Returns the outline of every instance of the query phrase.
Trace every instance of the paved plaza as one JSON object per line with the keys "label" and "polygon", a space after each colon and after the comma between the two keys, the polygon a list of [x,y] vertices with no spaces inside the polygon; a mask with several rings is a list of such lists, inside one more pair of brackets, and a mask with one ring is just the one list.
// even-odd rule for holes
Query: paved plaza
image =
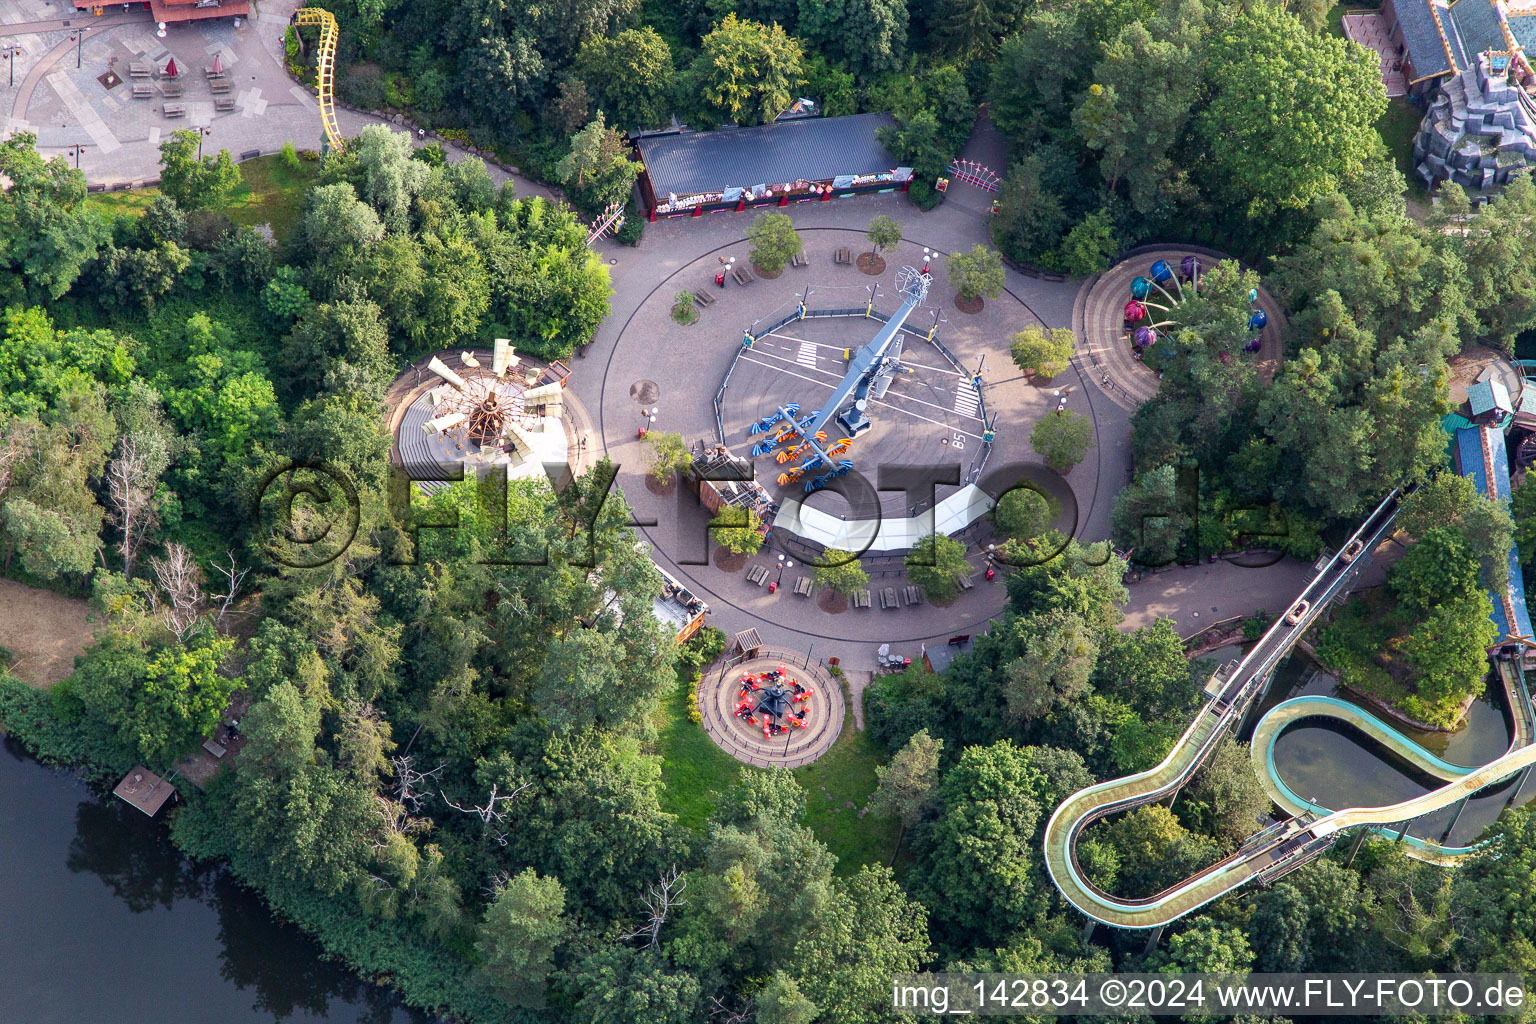
{"label": "paved plaza", "polygon": [[[966,366],[981,365],[988,408],[998,413],[998,444],[988,468],[1009,463],[1039,465],[1026,440],[1033,423],[1060,403],[1093,419],[1095,446],[1066,480],[1077,497],[1080,538],[1105,538],[1113,495],[1130,479],[1129,412],[1135,405],[1095,364],[1096,352],[1081,351],[1070,369],[1042,389],[1027,383],[1008,358],[1008,337],[1026,325],[1068,326],[1084,315],[1076,283],[1035,280],[1008,270],[1005,294],[975,315],[959,312],[943,270],[943,255],[989,241],[990,194],[957,180],[942,206],[924,214],[896,193],[789,207],[812,263],[773,279],[713,289],[721,255],[746,263],[745,230],[755,213],[723,213],[651,223],[637,249],[602,240],[596,246],[613,274],[612,313],[572,365],[572,404],[593,435],[579,462],[607,454],[621,465],[620,481],[661,564],[689,582],[712,607],[712,623],[729,632],[756,625],[768,644],[840,655],[853,671],[874,668],[876,645],[889,642],[915,659],[924,644],[984,629],[1005,604],[1002,585],[980,583],[944,608],[924,602],[891,610],[857,609],[747,584],[744,568],[724,571],[708,560],[703,511],[682,487],[657,496],[641,483],[648,459],[637,438],[641,407],[659,409],[655,429],[679,432],[690,442],[715,436],[711,399],[744,328],[793,306],[796,294],[810,284],[813,304],[862,295],[874,279],[832,260],[836,248],[864,251],[864,226],[879,212],[904,221],[905,237],[879,281],[881,311],[895,311],[894,271],[904,264],[920,265],[923,246],[935,250],[931,299],[911,320],[922,327],[941,317],[940,337]],[[1,82],[7,132],[35,131],[41,152],[76,161],[93,186],[137,185],[159,178],[159,143],[175,128],[210,128],[209,145],[235,154],[319,147],[322,128],[312,91],[291,80],[282,65],[283,33],[297,0],[270,0],[237,28],[229,19],[171,24],[161,39],[147,10],[107,6],[100,17],[78,13],[64,0],[0,0],[0,33],[22,51]],[[967,445],[973,444],[959,390],[934,367],[923,387],[892,400],[912,426],[926,403],[943,408],[944,431],[909,428],[903,451],[939,450],[939,439],[959,423]],[[769,340],[753,360],[779,364],[825,388],[833,339],[801,334],[793,325]],[[963,156],[1002,171],[1004,143],[983,112]],[[708,288],[717,299],[692,327],[677,326],[668,315],[674,294]],[[232,84],[233,109],[219,112],[203,69],[217,56]],[[182,117],[166,117],[164,68],[174,58],[180,72]],[[872,586],[894,585],[902,574],[898,560],[871,560]],[[153,64],[151,97],[133,99],[133,64]],[[381,119],[338,107],[341,130],[349,135]],[[519,195],[556,193],[491,165],[496,180],[514,179]],[[654,382],[656,393],[643,407],[630,392],[640,381]],[[1280,578],[1269,571],[1242,575],[1263,591]],[[1240,603],[1281,605],[1279,592]],[[973,568],[984,568],[984,549],[972,547]],[[754,562],[777,566],[768,550]],[[1146,604],[1179,609],[1161,599]],[[83,44],[71,36],[84,26]]]}

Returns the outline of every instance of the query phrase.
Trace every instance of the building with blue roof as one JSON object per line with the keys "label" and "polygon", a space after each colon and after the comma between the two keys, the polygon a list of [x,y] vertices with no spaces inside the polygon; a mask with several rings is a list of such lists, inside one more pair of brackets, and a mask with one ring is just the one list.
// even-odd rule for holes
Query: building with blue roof
{"label": "building with blue roof", "polygon": [[[1495,426],[1481,426],[1456,430],[1453,458],[1457,472],[1472,479],[1479,492],[1507,504],[1512,495],[1508,460],[1503,432]],[[1489,593],[1493,608],[1492,617],[1499,631],[1499,644],[1512,636],[1533,637],[1517,550],[1512,544],[1509,558],[1509,585],[1505,594]]]}

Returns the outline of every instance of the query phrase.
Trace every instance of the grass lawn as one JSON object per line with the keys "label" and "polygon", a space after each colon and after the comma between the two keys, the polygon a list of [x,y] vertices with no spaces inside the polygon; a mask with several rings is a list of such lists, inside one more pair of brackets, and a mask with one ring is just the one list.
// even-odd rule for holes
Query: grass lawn
{"label": "grass lawn", "polygon": [[1422,185],[1412,169],[1412,143],[1424,115],[1423,111],[1414,105],[1404,96],[1389,100],[1388,107],[1378,122],[1378,128],[1388,152],[1398,168],[1410,182],[1410,188],[1415,188],[1422,192]]}
{"label": "grass lawn", "polygon": [[[285,241],[296,226],[302,213],[304,194],[318,174],[319,162],[301,161],[296,169],[289,169],[276,154],[256,158],[239,164],[243,183],[224,212],[238,225],[251,226],[269,223],[278,242]],[[152,187],[128,191],[92,194],[87,199],[88,206],[108,215],[141,214],[159,193],[159,188]]]}
{"label": "grass lawn", "polygon": [[[898,823],[895,818],[867,814],[861,819],[857,812],[877,787],[876,766],[888,761],[888,752],[866,734],[854,729],[850,715],[836,744],[822,759],[793,773],[806,792],[807,810],[805,823],[838,859],[838,875],[850,875],[865,863],[888,863],[895,843]],[[655,719],[657,738],[654,751],[662,758],[662,807],[690,829],[701,832],[720,795],[731,785],[743,765],[717,747],[703,727],[688,720],[687,679],[680,673],[677,687],[663,700]]]}

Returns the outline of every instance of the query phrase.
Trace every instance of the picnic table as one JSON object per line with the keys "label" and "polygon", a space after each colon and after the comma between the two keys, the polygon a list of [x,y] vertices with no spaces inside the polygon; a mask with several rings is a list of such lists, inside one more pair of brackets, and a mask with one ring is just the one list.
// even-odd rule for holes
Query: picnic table
{"label": "picnic table", "polygon": [[732,273],[738,283],[744,285],[749,283],[756,279],[745,266],[736,266]]}
{"label": "picnic table", "polygon": [[813,585],[812,578],[808,576],[801,576],[795,581],[794,588],[794,594],[801,596],[810,596],[813,589]]}
{"label": "picnic table", "polygon": [[910,606],[921,602],[921,595],[918,587],[914,585],[907,585],[904,589],[905,604]]}
{"label": "picnic table", "polygon": [[129,74],[131,78],[151,77],[154,74],[155,68],[154,64],[143,62],[134,62],[130,64]]}
{"label": "picnic table", "polygon": [[841,247],[836,250],[835,261],[838,264],[851,264],[853,261],[853,254],[851,248],[845,247]]}
{"label": "picnic table", "polygon": [[153,86],[147,83],[133,83],[132,88],[132,97],[135,99],[147,99],[152,97],[154,93]]}
{"label": "picnic table", "polygon": [[791,260],[791,265],[795,267],[803,267],[808,266],[808,258],[801,252],[794,255]]}
{"label": "picnic table", "polygon": [[163,95],[168,98],[175,98],[183,95],[183,87],[180,82],[174,79],[168,79],[163,81],[161,87]]}
{"label": "picnic table", "polygon": [[894,587],[888,586],[882,590],[882,608],[887,609],[899,607],[895,589]]}
{"label": "picnic table", "polygon": [[852,603],[855,608],[866,608],[870,607],[871,601],[869,589],[859,589],[853,594]]}
{"label": "picnic table", "polygon": [[766,566],[761,565],[757,565],[748,570],[747,574],[747,578],[750,583],[760,586],[766,581],[769,571]]}
{"label": "picnic table", "polygon": [[214,79],[209,82],[211,92],[215,94],[228,93],[232,90],[232,83],[226,79]]}
{"label": "picnic table", "polygon": [[958,579],[962,590],[968,590],[974,588],[974,581],[972,576],[963,576]]}
{"label": "picnic table", "polygon": [[235,106],[235,101],[233,97],[229,96],[219,96],[215,98],[215,111],[222,112],[232,111]]}
{"label": "picnic table", "polygon": [[177,118],[186,116],[186,109],[183,104],[175,103],[168,103],[163,105],[163,113],[168,118]]}
{"label": "picnic table", "polygon": [[715,303],[716,299],[706,291],[701,290],[693,294],[694,303],[702,309],[707,307]]}

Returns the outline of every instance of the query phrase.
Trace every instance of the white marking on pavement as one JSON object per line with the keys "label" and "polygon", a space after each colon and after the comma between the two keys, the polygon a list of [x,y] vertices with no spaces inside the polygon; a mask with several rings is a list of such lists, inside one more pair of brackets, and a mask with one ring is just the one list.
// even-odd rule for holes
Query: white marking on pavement
{"label": "white marking on pavement", "polygon": [[45,80],[70,110],[85,131],[92,139],[100,153],[109,154],[121,148],[121,144],[112,132],[64,71],[56,69],[45,76]]}

